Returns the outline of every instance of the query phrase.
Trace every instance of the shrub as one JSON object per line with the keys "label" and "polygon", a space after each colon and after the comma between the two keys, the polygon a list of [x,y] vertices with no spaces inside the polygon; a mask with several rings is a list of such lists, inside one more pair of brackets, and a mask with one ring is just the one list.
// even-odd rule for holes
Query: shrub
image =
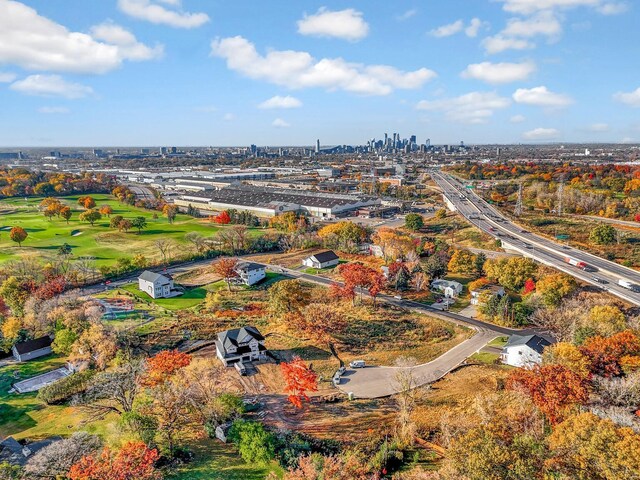
{"label": "shrub", "polygon": [[94,376],[95,372],[90,369],[85,371],[73,374],[43,388],[38,393],[37,398],[45,403],[49,405],[61,403],[73,396],[82,392],[87,388],[90,379]]}

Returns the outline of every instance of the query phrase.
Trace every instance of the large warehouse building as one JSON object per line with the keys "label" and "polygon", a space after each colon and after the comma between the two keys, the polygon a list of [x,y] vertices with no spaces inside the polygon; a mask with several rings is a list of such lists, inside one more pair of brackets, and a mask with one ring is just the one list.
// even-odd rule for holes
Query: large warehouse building
{"label": "large warehouse building", "polygon": [[281,189],[258,187],[247,185],[233,185],[219,190],[195,193],[181,196],[174,201],[180,207],[186,208],[190,206],[195,207],[204,212],[214,212],[231,209],[250,212],[260,217],[270,217],[290,211],[305,213],[313,217],[328,219],[346,215],[363,207],[379,205],[381,200],[373,197],[334,194],[323,192],[314,192],[286,189]]}

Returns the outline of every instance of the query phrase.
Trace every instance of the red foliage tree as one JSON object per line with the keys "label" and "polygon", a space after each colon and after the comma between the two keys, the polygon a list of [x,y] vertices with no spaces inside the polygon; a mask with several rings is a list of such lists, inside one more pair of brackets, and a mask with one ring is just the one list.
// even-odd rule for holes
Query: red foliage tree
{"label": "red foliage tree", "polygon": [[355,292],[355,288],[360,288],[360,296],[362,300],[363,290],[366,290],[373,299],[375,304],[377,295],[381,292],[384,285],[384,277],[380,272],[372,268],[366,266],[360,263],[350,263],[339,266],[338,270],[344,281],[344,285],[345,291],[351,291]]}
{"label": "red foliage tree", "polygon": [[310,369],[300,357],[296,356],[288,363],[281,363],[280,366],[285,382],[285,392],[289,393],[288,399],[296,408],[302,408],[302,400],[310,401],[306,392],[312,392],[317,391],[317,374]]}
{"label": "red foliage tree", "polygon": [[57,276],[46,281],[39,286],[36,291],[35,294],[38,298],[43,299],[49,299],[64,292],[67,284],[66,280],[64,276]]}
{"label": "red foliage tree", "polygon": [[640,222],[640,213],[639,213],[634,216],[634,220],[637,222]]}
{"label": "red foliage tree", "polygon": [[507,381],[507,387],[516,390],[522,390],[528,394],[536,406],[546,415],[550,422],[554,424],[563,420],[565,414],[570,408],[587,402],[589,398],[589,385],[587,380],[562,365],[551,364],[529,370],[521,369],[512,372]]}
{"label": "red foliage tree", "polygon": [[536,287],[535,281],[530,278],[526,280],[523,289],[524,296],[530,294],[535,291]]}
{"label": "red foliage tree", "polygon": [[608,338],[599,336],[592,337],[586,340],[584,344],[581,348],[581,351],[590,362],[590,369],[592,373],[608,377],[621,375],[622,371],[622,358],[640,355],[640,340],[637,335],[627,329]]}
{"label": "red foliage tree", "polygon": [[229,291],[231,291],[231,279],[238,277],[236,269],[238,265],[238,260],[234,258],[220,258],[219,260],[215,261],[212,265],[214,273],[221,276],[226,281]]}
{"label": "red foliage tree", "polygon": [[15,242],[18,243],[21,248],[21,246],[22,242],[27,238],[28,234],[22,227],[18,226],[15,226],[10,230],[9,235],[10,239]]}
{"label": "red foliage tree", "polygon": [[147,360],[147,370],[143,382],[146,386],[155,386],[163,383],[178,370],[190,364],[192,359],[191,355],[175,350],[163,350]]}
{"label": "red foliage tree", "polygon": [[83,457],[80,461],[72,466],[68,474],[69,480],[160,480],[163,476],[154,466],[159,457],[158,450],[150,449],[142,442],[129,442],[116,452],[106,446],[98,457],[91,455]]}
{"label": "red foliage tree", "polygon": [[231,219],[229,213],[226,211],[222,211],[222,212],[215,216],[214,218],[214,222],[218,224],[225,225],[230,223]]}

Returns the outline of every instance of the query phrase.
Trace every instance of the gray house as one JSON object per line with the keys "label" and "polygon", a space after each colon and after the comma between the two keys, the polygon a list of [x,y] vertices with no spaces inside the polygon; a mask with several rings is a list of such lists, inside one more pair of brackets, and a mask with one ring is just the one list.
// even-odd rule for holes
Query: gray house
{"label": "gray house", "polygon": [[264,338],[260,332],[253,326],[247,326],[236,329],[232,329],[219,333],[216,341],[217,357],[223,362],[225,366],[230,366],[240,362],[249,362],[255,360],[265,360],[267,350],[264,344]]}
{"label": "gray house", "polygon": [[309,267],[319,269],[331,267],[337,265],[339,262],[339,257],[335,252],[331,251],[325,251],[311,256],[303,260],[303,265]]}
{"label": "gray house", "polygon": [[44,336],[36,339],[17,343],[12,347],[12,352],[15,359],[20,362],[28,361],[52,353],[51,345],[52,343],[52,338],[48,336]]}
{"label": "gray house", "polygon": [[512,335],[507,343],[503,348],[501,358],[503,363],[516,367],[525,368],[529,368],[542,363],[542,356],[544,349],[553,343],[538,335],[528,335],[526,336]]}

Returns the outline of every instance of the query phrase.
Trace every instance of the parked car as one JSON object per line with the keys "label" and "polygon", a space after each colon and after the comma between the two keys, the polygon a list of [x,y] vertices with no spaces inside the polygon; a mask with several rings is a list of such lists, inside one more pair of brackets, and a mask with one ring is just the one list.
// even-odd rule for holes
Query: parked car
{"label": "parked car", "polygon": [[354,369],[358,368],[362,368],[366,367],[366,362],[363,360],[355,360],[349,363],[350,368],[354,368]]}

